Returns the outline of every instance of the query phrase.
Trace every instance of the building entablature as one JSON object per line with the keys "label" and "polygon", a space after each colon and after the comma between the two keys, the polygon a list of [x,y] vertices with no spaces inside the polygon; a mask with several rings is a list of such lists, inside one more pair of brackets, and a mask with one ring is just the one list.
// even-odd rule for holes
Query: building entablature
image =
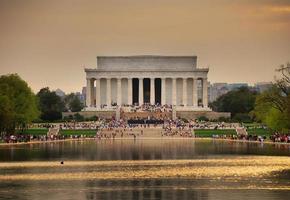
{"label": "building entablature", "polygon": [[97,56],[97,64],[96,69],[104,71],[177,71],[175,70],[182,71],[187,71],[196,69],[197,65],[197,56],[172,56],[150,55],[141,55],[137,56]]}
{"label": "building entablature", "polygon": [[87,79],[94,78],[94,79],[109,78],[196,78],[194,79],[203,78],[207,78],[208,69],[203,69],[205,70],[200,70],[185,72],[143,72],[137,72],[139,73],[133,72],[111,72],[107,71],[107,72],[89,70],[88,72],[86,69]]}

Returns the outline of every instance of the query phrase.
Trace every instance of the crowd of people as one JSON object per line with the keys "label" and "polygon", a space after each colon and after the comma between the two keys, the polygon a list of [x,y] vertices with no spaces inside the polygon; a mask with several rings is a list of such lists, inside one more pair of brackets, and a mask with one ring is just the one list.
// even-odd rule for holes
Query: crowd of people
{"label": "crowd of people", "polygon": [[132,137],[135,139],[140,136],[143,136],[143,129],[136,129],[136,127],[127,127],[125,128],[105,128],[98,130],[96,134],[96,138],[101,139],[103,138],[108,139],[113,139],[117,137],[121,138],[126,137]]}
{"label": "crowd of people", "polygon": [[145,103],[141,105],[137,104],[129,105],[126,105],[122,106],[122,109],[127,111],[128,112],[172,112],[172,106],[170,105],[162,105],[158,103],[153,105],[149,103]]}
{"label": "crowd of people", "polygon": [[130,106],[130,111],[133,112],[172,112],[172,106],[170,105],[161,105],[157,103],[158,104],[153,105],[149,103],[145,103],[139,106],[140,105],[134,105]]}
{"label": "crowd of people", "polygon": [[266,136],[256,135],[239,135],[235,134],[225,135],[220,135],[214,134],[212,137],[215,139],[227,139],[236,140],[249,141],[253,141],[264,142],[267,138]]}
{"label": "crowd of people", "polygon": [[59,125],[59,127],[61,130],[65,130],[80,129],[86,130],[91,129],[98,129],[96,128],[100,125],[98,123],[94,122],[79,122],[73,121],[75,122],[66,122]]}
{"label": "crowd of people", "polygon": [[275,132],[277,133],[274,133],[271,137],[270,135],[270,140],[274,142],[281,142],[290,143],[290,133],[288,134],[282,134]]}
{"label": "crowd of people", "polygon": [[19,134],[12,134],[14,135],[4,136],[3,136],[2,140],[6,143],[16,143],[29,142],[50,141],[58,140],[62,140],[67,138],[67,136],[63,135],[50,135],[52,136],[44,135],[37,135]]}
{"label": "crowd of people", "polygon": [[164,105],[163,106],[159,104],[153,105],[146,103],[140,106],[136,105],[125,107],[124,107],[120,110],[121,114],[121,118],[125,119],[126,120],[130,120],[130,123],[156,123],[160,123],[160,121],[169,120],[172,116],[172,106]]}
{"label": "crowd of people", "polygon": [[164,129],[163,135],[168,136],[173,136],[190,137],[194,137],[194,131],[190,126],[186,126],[181,120],[170,120],[165,123],[164,122],[162,129],[163,127],[163,131]]}
{"label": "crowd of people", "polygon": [[[196,120],[187,120],[178,118],[174,120],[170,117],[162,114],[164,114],[172,112],[172,106],[164,105],[153,105],[146,103],[140,106],[136,105],[128,106],[130,115],[127,118],[121,115],[121,119],[117,120],[114,116],[110,119],[102,119],[100,118],[95,121],[80,122],[72,121],[60,123],[36,123],[28,127],[33,128],[50,129],[55,128],[59,130],[93,130],[97,133],[94,137],[99,139],[103,138],[130,137],[137,138],[141,136],[144,137],[148,133],[150,128],[156,129],[157,134],[156,136],[167,137],[165,136],[174,137],[200,137],[200,135],[195,134],[195,130],[212,130],[212,138],[217,139],[229,139],[236,140],[257,141],[262,142],[268,139],[273,142],[279,142],[290,143],[290,134],[285,134],[275,133],[268,138],[266,136],[247,134],[247,132],[239,131],[244,129],[237,129],[241,128],[241,124],[237,123],[216,122],[212,122]],[[69,138],[74,138],[91,137],[93,136],[77,135],[65,135],[57,134],[37,135],[19,134],[20,133],[2,137],[2,141],[10,143],[20,142],[39,141],[57,140]],[[236,129],[236,134],[218,134],[214,130],[227,129],[232,130]]]}

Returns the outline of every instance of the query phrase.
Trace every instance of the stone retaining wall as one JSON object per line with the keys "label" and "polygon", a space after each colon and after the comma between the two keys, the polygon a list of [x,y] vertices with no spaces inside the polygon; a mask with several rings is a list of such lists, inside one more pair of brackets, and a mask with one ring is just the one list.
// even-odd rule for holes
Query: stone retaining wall
{"label": "stone retaining wall", "polygon": [[[176,111],[176,116],[180,118],[191,119],[196,119],[202,116],[206,117],[211,120],[218,119],[222,117],[226,118],[230,118],[231,114],[227,112],[223,112],[203,111]],[[62,115],[63,118],[78,113],[86,118],[89,118],[95,116],[102,118],[111,119],[112,117],[116,117],[116,112],[114,111],[83,111],[79,112],[63,112]],[[127,118],[136,117],[134,116],[143,117],[147,117],[148,115],[153,116],[152,113],[148,112],[137,113],[125,113],[125,117]],[[166,113],[168,114],[166,115],[170,114],[172,113]],[[171,117],[173,116],[168,116]]]}
{"label": "stone retaining wall", "polygon": [[196,119],[202,116],[203,116],[211,120],[218,119],[222,117],[226,118],[230,118],[231,117],[231,113],[227,112],[223,112],[205,111],[177,111],[176,114],[176,116],[180,118],[191,119]]}
{"label": "stone retaining wall", "polygon": [[112,117],[116,117],[116,112],[114,111],[81,111],[79,112],[63,112],[62,115],[63,118],[78,113],[84,117],[84,118],[88,118],[96,116],[100,118],[111,119]]}

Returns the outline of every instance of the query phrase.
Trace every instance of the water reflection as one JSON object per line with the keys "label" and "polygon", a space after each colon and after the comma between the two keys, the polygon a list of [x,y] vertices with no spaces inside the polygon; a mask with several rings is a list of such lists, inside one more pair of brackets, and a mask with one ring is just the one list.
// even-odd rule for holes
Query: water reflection
{"label": "water reflection", "polygon": [[[290,152],[289,145],[279,145],[223,141],[201,140],[135,140],[102,140],[100,141],[77,141],[43,144],[8,146],[0,146],[0,199],[142,199],[262,199],[290,199]],[[64,165],[60,165],[60,160],[65,160]]]}
{"label": "water reflection", "polygon": [[155,140],[122,140],[80,141],[72,141],[52,143],[8,146],[0,146],[0,161],[18,161],[41,160],[125,160],[136,160],[169,159],[193,159],[197,157],[206,157],[221,155],[267,155],[290,156],[290,145],[276,144],[269,144],[251,143],[230,141],[212,140],[167,140],[157,139]]}
{"label": "water reflection", "polygon": [[[277,190],[255,189],[241,189],[237,188],[233,189],[201,189],[196,186],[201,184],[204,185],[211,182],[207,180],[182,180],[178,179],[170,180],[158,179],[156,180],[147,180],[107,181],[93,181],[89,180],[85,181],[78,181],[68,182],[64,181],[48,182],[41,181],[37,182],[18,182],[15,184],[9,183],[9,187],[5,186],[1,181],[0,199],[82,199],[165,199],[206,199],[210,200],[221,199],[244,199],[245,197],[250,200],[259,199],[289,199],[290,195],[288,190]],[[221,180],[220,184],[223,184]]]}

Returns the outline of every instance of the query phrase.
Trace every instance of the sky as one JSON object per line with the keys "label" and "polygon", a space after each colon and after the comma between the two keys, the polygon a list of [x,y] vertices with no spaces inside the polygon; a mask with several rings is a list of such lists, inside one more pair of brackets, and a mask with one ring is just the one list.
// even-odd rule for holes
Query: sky
{"label": "sky", "polygon": [[198,67],[209,67],[208,81],[213,82],[226,82],[231,83],[240,82],[252,84],[256,82],[272,81],[275,74],[275,68],[290,61],[290,0],[0,0],[0,75],[14,73],[18,73],[36,93],[42,87],[49,87],[53,90],[59,88],[67,92],[81,91],[86,82],[84,68],[96,68],[96,56],[135,55],[198,55]]}

